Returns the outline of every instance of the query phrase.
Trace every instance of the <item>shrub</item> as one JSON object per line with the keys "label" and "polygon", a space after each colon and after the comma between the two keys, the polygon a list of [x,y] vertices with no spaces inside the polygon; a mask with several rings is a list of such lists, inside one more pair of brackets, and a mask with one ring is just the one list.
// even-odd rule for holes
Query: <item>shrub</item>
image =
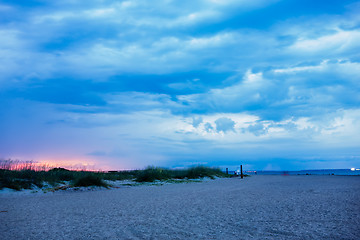
{"label": "shrub", "polygon": [[137,182],[152,182],[156,180],[166,180],[171,178],[180,179],[188,178],[189,179],[194,179],[208,177],[212,179],[216,176],[220,177],[224,177],[228,176],[218,168],[213,168],[202,166],[195,166],[197,167],[192,167],[188,169],[176,170],[170,170],[161,168],[149,167],[144,170],[138,171],[136,179]]}
{"label": "shrub", "polygon": [[72,172],[69,170],[64,168],[58,167],[60,168],[53,168],[48,171],[49,172]]}
{"label": "shrub", "polygon": [[32,170],[27,170],[15,171],[0,169],[0,189],[6,188],[10,188],[16,190],[26,189],[30,189],[35,185],[39,187],[43,187],[42,180],[39,174]]}
{"label": "shrub", "polygon": [[153,182],[156,180],[165,180],[170,178],[171,176],[169,170],[161,168],[149,167],[145,168],[147,169],[138,172],[138,176],[136,177],[136,181],[139,182]]}
{"label": "shrub", "polygon": [[0,189],[7,188],[13,189],[17,191],[20,191],[22,189],[29,189],[31,188],[31,184],[30,182],[25,180],[12,179],[6,178],[8,179],[1,179],[0,184]]}
{"label": "shrub", "polygon": [[186,177],[190,179],[192,179],[208,177],[212,179],[214,179],[215,176],[220,177],[222,177],[226,175],[226,174],[222,172],[219,168],[213,168],[202,166],[195,166],[197,167],[192,167],[187,170]]}
{"label": "shrub", "polygon": [[108,186],[100,177],[92,175],[86,175],[88,176],[81,177],[77,179],[74,183],[74,186],[80,187],[83,186],[85,187],[90,186],[97,186],[108,187]]}
{"label": "shrub", "polygon": [[120,180],[127,180],[134,179],[136,174],[136,171],[117,171],[113,172],[111,171],[107,173],[102,173],[101,175],[103,179],[108,180],[113,180],[111,181]]}

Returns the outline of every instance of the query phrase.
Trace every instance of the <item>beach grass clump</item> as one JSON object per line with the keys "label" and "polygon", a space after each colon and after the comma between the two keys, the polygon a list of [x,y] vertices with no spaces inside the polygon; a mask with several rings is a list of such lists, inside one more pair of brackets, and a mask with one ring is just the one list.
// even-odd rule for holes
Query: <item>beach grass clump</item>
{"label": "beach grass clump", "polygon": [[101,177],[102,179],[107,180],[113,181],[122,180],[131,180],[135,178],[136,178],[138,170],[134,170],[132,171],[112,171],[104,173],[98,173]]}
{"label": "beach grass clump", "polygon": [[93,175],[87,175],[82,177],[81,177],[75,180],[73,185],[76,187],[82,187],[95,186],[104,187],[108,187],[108,183],[107,185],[99,176]]}
{"label": "beach grass clump", "polygon": [[19,191],[22,189],[27,189],[31,188],[31,184],[29,181],[22,179],[13,178],[7,175],[3,174],[5,172],[1,171],[0,174],[0,189],[7,188],[13,189]]}
{"label": "beach grass clump", "polygon": [[167,169],[157,167],[149,166],[151,167],[147,167],[145,170],[139,171],[138,172],[135,181],[140,182],[153,182],[156,180],[166,180],[172,177],[169,170]]}
{"label": "beach grass clump", "polygon": [[181,169],[171,170],[163,168],[149,167],[144,170],[140,170],[137,175],[136,180],[138,182],[152,182],[157,180],[180,179],[196,179],[203,178],[207,177],[213,179],[216,177],[228,177],[224,172],[222,172],[220,168],[215,168],[203,166],[195,166],[187,169]]}
{"label": "beach grass clump", "polygon": [[40,176],[35,173],[36,172],[32,170],[12,171],[8,170],[0,169],[0,189],[7,188],[8,188],[16,190],[26,189],[30,189],[36,186],[41,188],[43,186],[43,182]]}
{"label": "beach grass clump", "polygon": [[47,175],[46,177],[47,179],[51,178],[55,181],[70,181],[75,179],[76,172],[68,170],[69,169],[61,168],[54,168],[52,169],[51,169],[47,172],[43,172]]}
{"label": "beach grass clump", "polygon": [[186,170],[186,178],[190,179],[194,179],[207,177],[213,179],[216,177],[225,177],[226,174],[222,172],[220,168],[214,168],[203,166],[194,166],[196,167],[192,167]]}

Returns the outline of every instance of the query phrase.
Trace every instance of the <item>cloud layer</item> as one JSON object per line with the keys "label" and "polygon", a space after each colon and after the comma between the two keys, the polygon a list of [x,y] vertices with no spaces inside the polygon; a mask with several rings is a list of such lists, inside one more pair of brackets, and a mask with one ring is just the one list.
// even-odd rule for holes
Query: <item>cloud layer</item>
{"label": "cloud layer", "polygon": [[174,167],[202,163],[221,166],[234,166],[241,162],[247,163],[248,168],[263,169],[270,165],[280,169],[339,167],[345,168],[360,164],[359,142],[360,130],[360,54],[360,3],[356,1],[319,1],[315,4],[310,1],[238,1],[222,1],[210,0],[177,2],[168,0],[146,1],[80,1],[67,0],[59,2],[43,1],[1,1],[0,10],[0,157],[55,161],[65,160],[94,162],[103,168],[139,168],[150,164]]}

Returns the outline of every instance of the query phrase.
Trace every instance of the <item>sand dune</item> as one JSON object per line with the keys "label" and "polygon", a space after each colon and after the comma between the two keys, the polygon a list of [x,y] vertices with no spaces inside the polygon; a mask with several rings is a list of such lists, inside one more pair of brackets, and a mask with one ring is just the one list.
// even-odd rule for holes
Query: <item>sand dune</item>
{"label": "sand dune", "polygon": [[173,184],[161,186],[142,186],[83,192],[64,192],[20,195],[0,194],[0,239],[360,239],[360,177],[342,176],[254,176],[244,179],[220,179],[198,183]]}

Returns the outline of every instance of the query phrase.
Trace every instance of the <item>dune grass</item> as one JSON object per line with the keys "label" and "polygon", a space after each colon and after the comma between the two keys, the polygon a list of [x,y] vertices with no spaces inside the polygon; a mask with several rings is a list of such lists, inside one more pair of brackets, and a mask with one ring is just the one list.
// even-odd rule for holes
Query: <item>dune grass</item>
{"label": "dune grass", "polygon": [[207,177],[213,179],[216,177],[227,177],[230,176],[222,172],[220,168],[215,168],[203,166],[197,166],[184,169],[170,170],[170,169],[155,167],[150,166],[143,170],[138,173],[136,179],[137,182],[152,182],[156,180],[179,179],[195,179]]}
{"label": "dune grass", "polygon": [[82,177],[75,180],[74,185],[74,186],[79,187],[97,186],[104,187],[108,187],[108,184],[103,181],[99,176],[93,175],[88,175],[83,177]]}
{"label": "dune grass", "polygon": [[124,172],[109,173],[103,172],[75,171],[71,171],[64,169],[52,169],[48,171],[22,170],[8,170],[0,169],[0,189],[9,188],[17,190],[26,189],[31,189],[35,187],[42,188],[46,184],[54,186],[67,182],[72,186],[102,186],[106,187],[107,185],[103,180],[110,180],[114,181],[116,180],[135,179],[135,174],[129,174],[128,171]]}
{"label": "dune grass", "polygon": [[151,166],[141,170],[121,171],[101,172],[79,171],[72,171],[62,168],[54,168],[47,171],[43,170],[24,169],[18,170],[0,169],[0,189],[7,188],[18,190],[25,189],[32,189],[36,187],[42,188],[45,185],[50,185],[55,187],[61,184],[69,184],[70,186],[79,187],[95,186],[108,187],[108,185],[104,180],[116,181],[117,180],[133,180],[137,182],[150,182],[174,179],[197,179],[207,177],[213,179],[216,177],[230,177],[220,170],[222,169],[203,166],[197,166],[184,169],[177,169],[175,170]]}

